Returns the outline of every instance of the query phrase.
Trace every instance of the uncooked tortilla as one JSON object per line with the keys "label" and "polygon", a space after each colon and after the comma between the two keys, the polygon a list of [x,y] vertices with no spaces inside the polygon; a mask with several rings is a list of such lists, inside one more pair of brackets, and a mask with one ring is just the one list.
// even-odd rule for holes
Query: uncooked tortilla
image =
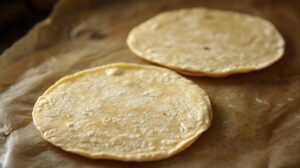
{"label": "uncooked tortilla", "polygon": [[280,34],[270,22],[261,18],[244,14],[233,12],[200,8],[194,8],[171,11],[162,13],[134,28],[129,34],[127,41],[129,48],[140,57],[150,62],[165,66],[183,74],[194,76],[202,76],[221,77],[231,75],[229,74],[243,73],[262,69],[269,66],[281,58],[284,52],[284,48],[285,42]]}
{"label": "uncooked tortilla", "polygon": [[204,90],[192,82],[169,70],[157,67],[132,64],[119,63],[98,67],[93,69],[85,70],[63,78],[50,87],[37,101],[33,110],[33,121],[44,139],[57,146],[67,151],[95,159],[112,159],[124,161],[144,161],[157,160],[169,157],[185,149],[189,146],[210,126],[211,120],[211,111],[210,102],[208,97]]}

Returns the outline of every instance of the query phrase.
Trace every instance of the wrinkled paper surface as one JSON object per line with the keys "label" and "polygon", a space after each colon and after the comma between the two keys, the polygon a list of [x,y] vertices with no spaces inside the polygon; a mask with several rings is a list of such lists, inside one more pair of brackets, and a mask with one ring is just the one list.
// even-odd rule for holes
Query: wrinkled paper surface
{"label": "wrinkled paper surface", "polygon": [[[42,22],[35,26],[27,35],[17,42],[0,57],[0,167],[11,168],[27,167],[42,168],[54,167],[59,168],[95,167],[106,168],[128,168],[141,167],[146,168],[163,167],[178,168],[182,167],[191,168],[231,168],[235,167],[252,168],[295,168],[300,167],[300,22],[300,2],[289,0],[283,1],[249,0],[240,1],[236,0],[223,1],[191,0],[162,0],[158,1],[142,0],[112,0],[108,1],[100,0],[63,0],[58,3],[50,16]],[[148,64],[137,58],[126,46],[126,38],[130,29],[149,18],[162,11],[198,6],[237,11],[259,16],[267,19],[274,23],[286,40],[286,53],[282,59],[267,69],[256,72],[222,78],[194,78],[188,77],[207,91],[212,101],[213,115],[212,127],[196,141],[193,145],[183,152],[171,158],[159,161],[140,163],[130,163],[106,160],[92,160],[66,152],[44,141],[32,123],[31,111],[37,98],[51,85],[61,77],[84,69],[115,62],[127,62],[143,64]]]}

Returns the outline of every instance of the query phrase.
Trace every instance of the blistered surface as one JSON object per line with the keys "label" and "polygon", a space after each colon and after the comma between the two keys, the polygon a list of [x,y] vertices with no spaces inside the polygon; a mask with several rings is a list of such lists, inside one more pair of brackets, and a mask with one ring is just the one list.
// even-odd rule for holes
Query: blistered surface
{"label": "blistered surface", "polygon": [[248,15],[231,12],[201,8],[192,8],[162,13],[143,23],[132,30],[127,39],[128,44],[132,51],[142,58],[152,62],[166,66],[182,72],[187,71],[185,74],[192,74],[208,76],[224,76],[235,73],[241,73],[261,69],[270,65],[276,61],[283,55],[284,49],[284,42],[282,37],[271,23],[263,19]]}
{"label": "blistered surface", "polygon": [[[40,23],[8,50],[0,56],[0,167],[11,168],[136,168],[246,168],[284,168],[300,168],[300,86],[300,18],[298,8],[300,1],[280,1],[258,0],[216,0],[212,1],[188,0],[128,0],[124,1],[106,0],[62,0],[54,9],[54,13],[44,22]],[[127,62],[141,64],[148,64],[133,54],[126,45],[126,37],[132,28],[150,18],[162,12],[172,10],[199,6],[236,11],[247,13],[265,18],[272,22],[280,30],[286,41],[286,53],[277,63],[266,69],[251,73],[215,79],[211,78],[188,78],[207,91],[212,104],[213,118],[211,127],[203,134],[188,148],[178,155],[160,161],[137,163],[89,159],[60,149],[44,140],[32,122],[32,109],[39,96],[56,81],[62,77],[85,69],[117,62]],[[98,38],[94,38],[98,33]]]}
{"label": "blistered surface", "polygon": [[50,88],[40,97],[35,105],[33,112],[33,116],[34,122],[44,138],[55,145],[69,151],[93,158],[107,158],[123,160],[130,160],[141,161],[161,159],[172,155],[182,150],[188,146],[204,131],[210,126],[210,105],[209,100],[204,91],[194,84],[173,72],[159,68],[129,64],[115,64],[84,71],[62,79]]}

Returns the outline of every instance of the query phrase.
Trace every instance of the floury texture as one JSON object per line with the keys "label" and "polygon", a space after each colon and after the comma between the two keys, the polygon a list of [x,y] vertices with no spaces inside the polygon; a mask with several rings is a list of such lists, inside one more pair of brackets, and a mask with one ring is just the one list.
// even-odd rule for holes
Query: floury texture
{"label": "floury texture", "polygon": [[151,62],[168,67],[180,73],[193,76],[202,76],[221,77],[239,73],[244,73],[265,68],[269,66],[281,58],[284,52],[284,41],[281,35],[271,23],[261,18],[240,13],[202,8],[192,8],[165,12],[159,14],[138,26],[133,29],[128,36],[127,43],[131,50],[140,57]]}
{"label": "floury texture", "polygon": [[[265,168],[296,168],[300,167],[300,136],[299,132],[300,124],[300,61],[300,22],[299,11],[300,1],[291,0],[281,1],[257,0],[215,0],[211,1],[203,0],[128,0],[124,1],[106,0],[61,0],[56,6],[53,12],[47,19],[36,26],[26,35],[0,56],[0,167],[9,168],[135,168],[234,168]],[[126,38],[129,31],[137,25],[158,14],[167,11],[193,7],[206,7],[218,9],[237,11],[265,18],[274,24],[282,34],[286,42],[286,51],[283,57],[275,64],[263,70],[242,75],[235,75],[224,78],[188,78],[206,91],[212,103],[213,119],[211,127],[194,142],[191,146],[181,153],[172,157],[160,161],[137,163],[89,159],[60,149],[44,140],[32,122],[32,109],[39,96],[56,81],[65,76],[86,69],[117,62],[124,62],[140,64],[149,64],[134,55],[126,45]],[[102,35],[96,39],[94,34]]]}
{"label": "floury texture", "polygon": [[36,126],[41,133],[44,139],[57,146],[65,150],[91,158],[98,159],[113,159],[125,161],[146,161],[163,159],[171,156],[185,149],[193,143],[210,125],[212,116],[209,98],[201,88],[190,81],[171,71],[166,69],[149,66],[145,66],[134,64],[112,64],[80,72],[63,78],[50,87],[38,100],[35,105],[33,112],[33,119]]}

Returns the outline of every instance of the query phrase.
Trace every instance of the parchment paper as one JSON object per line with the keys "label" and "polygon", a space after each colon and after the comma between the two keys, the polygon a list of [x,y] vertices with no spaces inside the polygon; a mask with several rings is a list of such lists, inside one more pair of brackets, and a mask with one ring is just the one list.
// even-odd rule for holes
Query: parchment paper
{"label": "parchment paper", "polygon": [[[138,167],[149,168],[160,167],[183,168],[232,168],[236,167],[247,168],[295,168],[300,167],[300,22],[300,2],[289,0],[284,1],[248,0],[240,1],[236,0],[217,0],[213,1],[203,0],[196,1],[186,0],[159,0],[120,1],[112,0],[107,1],[93,0],[63,0],[57,4],[51,16],[33,28],[27,35],[17,42],[0,57],[0,146],[1,166],[7,168],[23,168],[27,167],[40,168],[52,167],[59,168],[93,167],[108,168],[117,168],[121,167],[130,168]],[[171,158],[160,161],[141,163],[132,163],[104,160],[93,160],[65,152],[43,140],[32,123],[31,111],[36,99],[51,85],[57,80],[62,77],[80,70],[114,62],[130,62],[142,64],[148,64],[133,55],[126,46],[125,40],[130,29],[161,11],[200,6],[237,11],[259,16],[267,19],[274,23],[284,37],[287,43],[285,55],[279,62],[264,70],[247,74],[215,79],[211,78],[190,78],[206,90],[211,98],[214,117],[212,127],[189,148],[185,151]]]}

